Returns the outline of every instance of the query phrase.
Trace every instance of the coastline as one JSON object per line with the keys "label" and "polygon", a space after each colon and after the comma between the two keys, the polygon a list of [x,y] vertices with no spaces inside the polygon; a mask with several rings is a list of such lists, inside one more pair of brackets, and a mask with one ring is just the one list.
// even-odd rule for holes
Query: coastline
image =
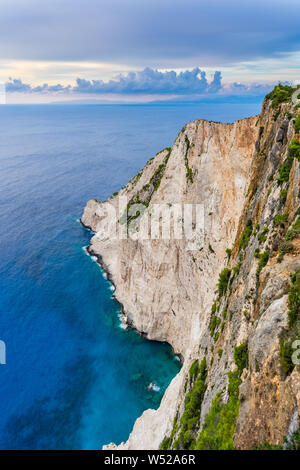
{"label": "coastline", "polygon": [[[285,189],[283,201],[277,182],[281,168],[294,135],[294,122],[288,104],[283,106],[281,118],[274,120],[272,103],[265,99],[261,115],[227,124],[198,120],[187,124],[178,135],[172,147],[159,152],[132,180],[108,201],[117,210],[119,198],[125,196],[133,205],[136,200],[146,206],[146,216],[151,218],[154,206],[159,203],[171,207],[174,202],[184,205],[200,204],[204,209],[204,224],[201,231],[196,231],[196,245],[189,247],[188,239],[146,237],[121,239],[93,237],[90,242],[89,253],[96,257],[115,287],[115,297],[125,312],[130,312],[132,327],[147,339],[166,342],[184,358],[183,367],[169,385],[157,410],[147,410],[136,421],[128,440],[118,446],[110,443],[105,449],[149,450],[162,448],[171,449],[190,449],[189,441],[197,444],[207,416],[214,411],[214,403],[218,400],[220,411],[233,407],[228,424],[228,437],[223,435],[220,448],[249,449],[264,442],[266,425],[272,435],[272,444],[282,443],[286,426],[300,397],[297,386],[299,375],[297,368],[284,381],[282,375],[280,334],[287,334],[287,297],[290,275],[296,272],[300,263],[289,253],[277,264],[278,244],[273,224],[281,216],[289,225],[294,222],[298,208],[299,162],[295,159],[290,172],[290,186]],[[82,221],[97,232],[101,231],[105,204],[91,199],[86,205]],[[191,422],[192,430],[187,437],[190,415],[188,396],[198,395],[197,375],[202,381],[201,403],[196,408]],[[279,385],[269,399],[268,384],[264,377],[274,373]],[[239,378],[233,401],[231,382],[233,372],[238,372]],[[259,393],[264,395],[269,404],[266,408],[262,406]],[[240,368],[238,353],[247,355]],[[298,249],[297,245],[292,247],[295,254]],[[289,396],[288,408],[285,400]]]}
{"label": "coastline", "polygon": [[[118,299],[115,293],[116,289],[116,285],[113,276],[103,258],[100,254],[92,249],[91,244],[85,247],[87,252],[89,256],[95,257],[97,262],[105,274],[107,280],[111,283],[115,290],[112,293],[112,297],[117,301],[121,308],[120,313],[123,326],[124,324],[124,329],[131,329],[135,331],[143,338],[149,341],[154,341],[147,337],[147,333],[138,330],[134,325],[133,321],[131,321],[129,317],[125,311],[124,306]],[[185,364],[184,363],[184,357],[179,353],[175,353],[173,346],[169,343],[164,341],[154,340],[160,342],[164,342],[172,348],[172,352],[174,356],[178,359],[181,365]],[[82,219],[78,219],[82,225],[82,226],[94,234],[93,230],[87,225],[83,223]]]}

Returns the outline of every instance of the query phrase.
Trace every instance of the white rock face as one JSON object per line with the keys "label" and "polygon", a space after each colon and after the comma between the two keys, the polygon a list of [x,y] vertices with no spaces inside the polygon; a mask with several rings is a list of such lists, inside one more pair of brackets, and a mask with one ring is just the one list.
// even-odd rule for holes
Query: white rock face
{"label": "white rock face", "polygon": [[[159,153],[117,196],[110,198],[108,202],[118,209],[119,197],[127,197],[129,201],[138,195],[141,201],[145,201],[149,195],[147,187],[156,170],[166,164],[158,187],[153,193],[144,217],[148,216],[156,204],[199,204],[204,206],[204,239],[198,234],[196,249],[189,250],[188,240],[160,239],[139,240],[111,238],[99,239],[99,234],[106,222],[102,212],[106,205],[93,200],[89,201],[82,217],[82,223],[97,233],[91,240],[90,251],[98,257],[116,287],[115,296],[122,305],[127,322],[150,339],[169,342],[175,351],[186,359],[182,370],[173,380],[167,390],[158,411],[148,410],[138,419],[126,444],[122,444],[119,448],[134,449],[157,449],[164,436],[171,432],[175,411],[181,406],[185,376],[192,360],[202,355],[198,347],[209,343],[206,337],[219,273],[226,263],[225,250],[233,245],[235,239],[249,181],[249,172],[258,132],[257,116],[231,124],[214,123],[200,120],[188,124],[177,138],[170,152],[166,150]],[[124,208],[118,216],[122,215]]]}
{"label": "white rock face", "polygon": [[[119,192],[104,203],[88,201],[81,221],[95,232],[88,250],[97,256],[116,288],[115,297],[123,305],[124,321],[149,339],[167,341],[184,360],[182,369],[169,385],[158,410],[147,410],[136,422],[127,442],[120,445],[110,444],[103,448],[124,449],[158,449],[165,436],[171,448],[185,447],[180,430],[186,395],[193,387],[189,374],[192,361],[206,359],[207,371],[200,412],[192,430],[194,443],[214,399],[219,393],[223,404],[228,401],[228,372],[236,370],[235,348],[241,344],[246,350],[246,363],[241,376],[238,416],[235,423],[229,423],[233,432],[232,445],[240,449],[252,449],[266,442],[281,445],[296,411],[300,409],[300,365],[296,365],[287,373],[282,362],[280,343],[290,341],[296,333],[289,324],[287,312],[291,278],[300,268],[300,236],[292,238],[293,250],[279,256],[280,245],[286,242],[285,235],[298,218],[300,173],[298,160],[294,159],[288,182],[278,184],[279,169],[288,155],[290,142],[295,137],[294,110],[292,103],[284,103],[275,115],[271,100],[265,99],[260,116],[239,121],[233,124],[212,123],[200,120],[190,123],[180,132],[172,148],[163,150],[147,163],[144,169]],[[144,221],[153,222],[158,203],[170,211],[171,226],[178,229],[188,216],[181,208],[199,207],[200,220],[204,213],[204,224],[200,227],[193,221],[193,241],[185,231],[183,237],[174,236],[176,229],[171,229],[171,237],[153,236],[152,226],[143,225]],[[219,274],[224,267],[231,269],[226,292],[219,293],[217,285]],[[130,227],[131,237],[127,237],[124,217],[126,206],[131,217]],[[288,214],[286,224],[275,223],[276,214]],[[145,204],[137,207],[142,217],[134,218],[131,212],[134,203]],[[120,222],[115,234],[114,213]],[[226,254],[226,248],[233,248],[229,260]],[[246,235],[246,243],[241,248],[240,243]],[[250,234],[244,235],[249,222]],[[282,188],[286,191],[286,199],[282,198]],[[107,211],[112,215],[108,224]]]}

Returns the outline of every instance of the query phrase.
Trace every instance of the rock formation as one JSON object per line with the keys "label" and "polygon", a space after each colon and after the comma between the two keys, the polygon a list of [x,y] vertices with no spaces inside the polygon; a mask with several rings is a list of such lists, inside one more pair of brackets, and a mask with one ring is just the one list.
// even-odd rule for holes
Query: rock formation
{"label": "rock formation", "polygon": [[[173,146],[160,152],[119,192],[103,203],[93,200],[88,201],[81,222],[96,233],[91,240],[89,252],[97,256],[116,288],[115,296],[123,308],[124,321],[149,339],[167,341],[183,360],[183,367],[168,387],[158,410],[147,410],[136,422],[127,442],[120,445],[119,449],[153,449],[164,448],[187,449],[233,448],[252,449],[266,444],[282,446],[292,421],[297,423],[297,415],[300,408],[300,366],[296,364],[295,340],[300,339],[299,314],[300,303],[299,174],[300,147],[295,120],[299,110],[291,100],[292,88],[278,87],[264,100],[261,115],[226,124],[198,120],[187,124],[178,135]],[[168,239],[160,234],[154,238],[151,224],[141,233],[142,221],[152,221],[157,207],[169,208],[171,225],[182,222],[185,216],[184,207],[201,207],[204,223],[201,230],[194,233],[192,243],[183,230],[183,236],[175,238],[175,228]],[[110,206],[116,209],[118,224],[117,236],[106,220]],[[126,197],[127,205],[121,208],[120,201]],[[135,204],[140,204],[139,212],[132,212]],[[129,234],[125,225],[127,212]]]}

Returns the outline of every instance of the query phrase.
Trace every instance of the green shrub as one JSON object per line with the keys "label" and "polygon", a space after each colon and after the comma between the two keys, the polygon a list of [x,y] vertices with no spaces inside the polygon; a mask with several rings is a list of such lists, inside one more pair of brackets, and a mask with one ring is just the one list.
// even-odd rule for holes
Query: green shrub
{"label": "green shrub", "polygon": [[239,387],[242,382],[242,381],[239,376],[240,376],[240,372],[237,370],[235,370],[228,373],[229,382],[228,387],[228,392],[230,397],[234,397],[238,398],[239,392]]}
{"label": "green shrub", "polygon": [[228,403],[221,403],[221,394],[217,394],[213,400],[209,411],[204,421],[203,427],[198,437],[195,448],[197,450],[234,450],[233,436],[238,415],[240,404],[238,396],[239,394],[239,388],[241,381],[239,378],[238,371],[228,372],[229,383],[228,386],[229,399]]}
{"label": "green shrub", "polygon": [[282,85],[280,82],[266,97],[266,99],[268,99],[272,101],[272,105],[273,109],[277,108],[281,103],[290,101],[293,93],[295,89],[292,87],[288,85]]}
{"label": "green shrub", "polygon": [[286,254],[287,253],[291,253],[293,252],[295,248],[293,244],[288,241],[284,241],[280,243],[279,248],[278,248],[280,253]]}
{"label": "green shrub", "polygon": [[248,244],[251,237],[253,231],[253,227],[252,220],[249,219],[247,222],[241,237],[239,245],[239,250],[244,249],[246,248]]}
{"label": "green shrub", "polygon": [[172,444],[172,440],[168,437],[165,436],[159,447],[160,450],[166,450],[170,449],[170,448]]}
{"label": "green shrub", "polygon": [[289,229],[285,237],[287,241],[288,240],[292,240],[297,237],[300,233],[300,217],[298,217],[294,224],[292,226],[290,230]]}
{"label": "green shrub", "polygon": [[220,334],[221,333],[217,332],[214,337],[214,341],[217,342],[218,338],[219,338]]}
{"label": "green shrub", "polygon": [[274,219],[274,224],[275,226],[279,226],[284,227],[284,226],[288,219],[288,213],[285,213],[281,214],[277,214]]}
{"label": "green shrub", "polygon": [[296,322],[300,320],[300,270],[299,270],[292,276],[291,277],[291,284],[289,292],[288,301],[289,310],[288,311],[289,327],[292,327]]}
{"label": "green shrub", "polygon": [[199,372],[192,389],[187,394],[185,398],[185,406],[183,414],[180,420],[180,431],[177,439],[173,447],[176,449],[193,449],[195,443],[201,412],[201,407],[206,389],[207,365],[205,357],[200,364]]}
{"label": "green shrub", "polygon": [[257,271],[257,276],[259,276],[259,275],[262,270],[266,265],[268,263],[269,257],[269,251],[265,251],[259,255],[259,261]]}
{"label": "green shrub", "polygon": [[268,231],[269,231],[267,227],[264,227],[262,231],[258,236],[258,240],[261,244],[261,242],[265,242],[267,239],[267,235]]}
{"label": "green shrub", "polygon": [[231,398],[227,404],[221,404],[221,396],[218,394],[212,402],[210,410],[206,417],[195,447],[196,450],[234,450],[233,436],[239,409],[239,401],[236,397]]}
{"label": "green shrub", "polygon": [[286,182],[289,180],[289,176],[292,165],[292,162],[290,158],[286,158],[286,159],[280,167],[279,172],[278,183],[281,183]]}
{"label": "green shrub", "polygon": [[224,268],[219,275],[219,279],[217,285],[220,298],[221,297],[226,293],[229,279],[230,279],[231,271],[230,269],[226,268]]}
{"label": "green shrub", "polygon": [[293,140],[292,138],[291,144],[290,142],[288,153],[289,157],[294,158],[298,158],[296,159],[300,160],[300,143],[298,139],[294,138]]}
{"label": "green shrub", "polygon": [[159,449],[163,450],[167,450],[171,449],[173,440],[178,429],[177,420],[178,420],[177,413],[173,421],[173,426],[171,434],[169,437],[165,436],[159,447]]}
{"label": "green shrub", "polygon": [[239,375],[242,373],[243,369],[247,367],[248,361],[248,342],[245,342],[240,345],[235,347],[234,350],[234,360],[237,366],[237,371]]}
{"label": "green shrub", "polygon": [[189,371],[189,375],[191,382],[197,376],[199,369],[199,365],[198,360],[195,360],[191,366]]}
{"label": "green shrub", "polygon": [[185,157],[186,175],[187,179],[192,183],[193,181],[193,177],[194,177],[192,169],[189,166],[188,158],[188,154],[190,147],[191,147],[190,142],[187,136],[185,136],[186,148]]}
{"label": "green shrub", "polygon": [[286,203],[287,195],[287,191],[286,189],[282,189],[280,192],[280,199],[284,205],[285,201]]}
{"label": "green shrub", "polygon": [[[141,215],[140,211],[136,211],[135,215],[129,215],[128,213],[131,207],[135,204],[142,204],[146,207],[148,207],[150,203],[152,197],[154,193],[159,187],[167,165],[171,152],[171,148],[167,148],[163,150],[168,152],[167,153],[163,161],[163,163],[158,166],[151,177],[149,183],[145,185],[142,189],[135,194],[128,203],[126,208],[124,212],[119,219],[119,223],[122,224],[128,223],[128,230],[130,224]],[[142,170],[132,180],[134,185],[142,175]]]}
{"label": "green shrub", "polygon": [[221,319],[214,314],[213,314],[211,318],[210,325],[209,325],[211,336],[212,338],[214,335],[215,330],[217,327],[221,323]]}
{"label": "green shrub", "polygon": [[218,354],[219,358],[221,358],[223,353],[223,349],[221,348],[218,349]]}
{"label": "green shrub", "polygon": [[289,176],[291,168],[293,163],[293,159],[296,158],[300,161],[300,143],[297,139],[293,139],[290,144],[289,146],[288,155],[287,157],[281,166],[279,170],[279,176],[277,181],[280,184],[289,180]]}
{"label": "green shrub", "polygon": [[297,134],[300,130],[300,114],[298,114],[295,121],[295,131]]}
{"label": "green shrub", "polygon": [[233,271],[235,276],[239,274],[242,264],[242,263],[240,260],[236,265],[235,267],[234,265]]}
{"label": "green shrub", "polygon": [[228,259],[230,259],[232,253],[232,249],[228,248],[227,247],[226,252]]}
{"label": "green shrub", "polygon": [[294,366],[293,362],[292,361],[292,355],[294,351],[292,347],[290,342],[286,339],[281,339],[280,344],[280,361],[282,369],[286,374],[288,374],[293,370]]}

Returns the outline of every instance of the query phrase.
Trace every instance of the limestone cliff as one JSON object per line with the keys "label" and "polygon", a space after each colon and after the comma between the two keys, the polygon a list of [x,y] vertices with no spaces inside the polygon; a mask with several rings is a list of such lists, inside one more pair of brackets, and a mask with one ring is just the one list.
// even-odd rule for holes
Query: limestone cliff
{"label": "limestone cliff", "polygon": [[[103,204],[95,200],[88,201],[81,222],[97,233],[91,240],[89,251],[96,255],[116,287],[115,295],[123,307],[124,321],[148,338],[168,342],[184,360],[182,369],[169,386],[158,410],[147,410],[136,422],[128,441],[118,447],[128,449],[186,448],[191,449],[214,448],[253,448],[265,443],[281,445],[292,421],[297,424],[297,415],[300,403],[300,369],[291,362],[292,343],[299,335],[299,298],[294,301],[291,292],[299,287],[297,273],[300,268],[298,207],[300,151],[296,139],[295,117],[298,111],[290,101],[291,89],[285,99],[278,99],[276,90],[264,100],[261,115],[228,124],[199,120],[187,124],[177,137],[172,148],[159,152],[129,184]],[[196,234],[192,248],[187,237],[164,239],[138,236],[138,213],[128,215],[136,239],[99,236],[107,222],[104,215],[109,203],[118,210],[120,232],[126,211],[135,203],[144,205],[143,218],[151,219],[155,205],[192,204],[204,207],[204,233]],[[127,196],[128,203],[125,210],[119,207],[120,198]],[[294,318],[289,312],[296,301]],[[171,212],[171,222],[179,215]]]}

